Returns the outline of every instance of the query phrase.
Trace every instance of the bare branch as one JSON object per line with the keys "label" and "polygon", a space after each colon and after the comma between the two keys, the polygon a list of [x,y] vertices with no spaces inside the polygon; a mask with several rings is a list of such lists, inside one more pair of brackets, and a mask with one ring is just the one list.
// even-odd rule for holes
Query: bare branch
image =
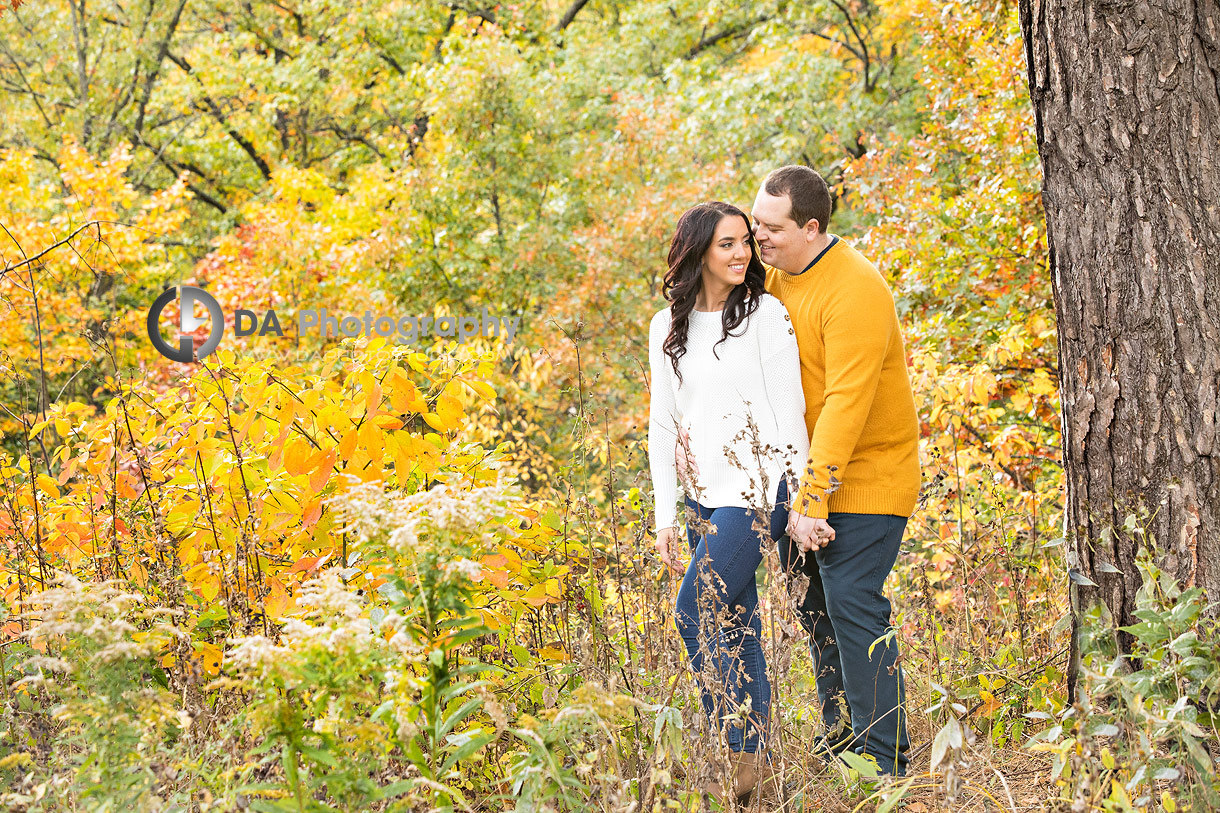
{"label": "bare branch", "polygon": [[731,27],[710,36],[704,35],[686,54],[684,59],[690,59],[707,49],[712,47],[723,41],[747,35],[752,32],[755,27],[771,19],[771,15],[763,15],[752,21],[748,21]]}
{"label": "bare branch", "polygon": [[219,106],[206,91],[205,87],[190,65],[186,60],[167,51],[167,57],[194,79],[199,86],[204,92],[202,96],[204,104],[195,103],[197,108],[209,113],[222,127],[225,131],[246,153],[256,165],[266,181],[271,179],[271,170],[269,165],[263,157],[259,155],[252,143],[243,136],[228,122]]}
{"label": "bare branch", "polygon": [[556,27],[555,31],[563,31],[571,24],[579,13],[587,4],[589,0],[574,0],[562,17]]}
{"label": "bare branch", "polygon": [[861,53],[852,52],[862,61],[863,69],[863,79],[866,92],[871,92],[873,88],[873,81],[870,75],[871,63],[869,48],[858,28],[848,8],[839,0],[829,0],[843,14],[849,28],[859,45]]}

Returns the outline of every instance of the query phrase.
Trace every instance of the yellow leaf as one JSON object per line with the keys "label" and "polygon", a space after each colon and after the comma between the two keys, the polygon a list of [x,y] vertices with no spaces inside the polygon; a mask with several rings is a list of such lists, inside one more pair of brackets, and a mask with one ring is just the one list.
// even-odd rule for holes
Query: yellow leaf
{"label": "yellow leaf", "polygon": [[423,415],[425,422],[430,426],[438,431],[443,432],[448,431],[448,427],[441,416],[435,413],[428,412]]}
{"label": "yellow leaf", "polygon": [[495,390],[488,384],[482,381],[468,381],[467,384],[481,397],[489,401],[494,401],[496,396]]}
{"label": "yellow leaf", "polygon": [[514,573],[518,573],[522,570],[523,563],[520,557],[516,552],[509,548],[502,547],[497,549],[498,554],[504,562],[501,563],[498,559],[494,564],[488,565],[495,567],[502,567]]}
{"label": "yellow leaf", "polygon": [[552,646],[548,645],[542,647],[539,651],[539,656],[546,660],[566,662],[568,659],[568,655],[562,646]]}
{"label": "yellow leaf", "polygon": [[188,568],[201,561],[201,555],[197,547],[191,542],[184,540],[178,545],[178,555],[182,566]]}
{"label": "yellow leaf", "polygon": [[443,394],[438,398],[437,409],[437,413],[446,425],[452,427],[456,425],[463,415],[463,409],[459,400],[448,394]]}
{"label": "yellow leaf", "polygon": [[558,599],[560,598],[561,587],[558,579],[552,578],[548,578],[545,583],[545,590],[547,594],[553,598]]}
{"label": "yellow leaf", "polygon": [[284,400],[279,410],[278,419],[280,427],[280,431],[283,432],[291,425],[294,420],[296,407],[296,400],[291,396],[285,393]]}
{"label": "yellow leaf", "polygon": [[1049,375],[1045,371],[1039,370],[1034,373],[1028,389],[1036,396],[1050,395],[1055,393],[1057,388],[1055,384]]}
{"label": "yellow leaf", "polygon": [[220,593],[221,583],[219,575],[213,572],[212,566],[204,561],[190,568],[185,574],[188,583],[197,590],[205,603],[211,603]]}
{"label": "yellow leaf", "polygon": [[537,584],[532,587],[520,595],[520,598],[528,604],[536,608],[545,605],[549,600],[543,585]]}
{"label": "yellow leaf", "polygon": [[283,463],[284,469],[292,476],[298,476],[306,473],[309,469],[309,461],[311,454],[311,449],[307,442],[301,439],[293,438],[286,444]]}
{"label": "yellow leaf", "polygon": [[358,437],[358,431],[354,428],[348,431],[342,439],[338,447],[338,455],[340,459],[347,461],[351,459],[357,445]]}
{"label": "yellow leaf", "polygon": [[491,630],[496,631],[502,628],[509,626],[509,621],[506,616],[496,611],[484,608],[478,610],[483,624]]}
{"label": "yellow leaf", "polygon": [[270,593],[264,598],[264,610],[269,618],[281,618],[294,602],[290,594],[283,583],[278,579],[270,578]]}
{"label": "yellow leaf", "polygon": [[38,475],[36,479],[38,487],[44,492],[49,495],[56,500],[60,495],[59,489],[55,481],[50,477],[46,475]]}
{"label": "yellow leaf", "polygon": [[385,436],[372,422],[365,422],[358,431],[358,437],[361,448],[365,450],[374,464],[379,464],[384,456],[385,448]]}
{"label": "yellow leaf", "polygon": [[982,374],[976,375],[972,378],[972,393],[975,403],[982,404],[988,403],[990,399],[986,378]]}
{"label": "yellow leaf", "polygon": [[205,674],[211,676],[219,675],[223,655],[222,650],[214,644],[204,642],[195,645],[195,657],[200,663]]}
{"label": "yellow leaf", "polygon": [[362,390],[365,392],[366,400],[365,418],[370,417],[375,413],[379,406],[381,401],[382,389],[380,384],[378,384],[372,374],[365,372],[360,378]]}

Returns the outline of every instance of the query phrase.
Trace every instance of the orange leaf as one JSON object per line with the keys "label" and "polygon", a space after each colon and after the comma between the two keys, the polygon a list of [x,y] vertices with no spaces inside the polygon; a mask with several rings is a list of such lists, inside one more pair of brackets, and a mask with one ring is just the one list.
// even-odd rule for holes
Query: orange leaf
{"label": "orange leaf", "polygon": [[309,479],[309,484],[311,489],[315,494],[321,492],[329,480],[334,464],[336,455],[334,450],[330,450],[325,457],[310,474]]}
{"label": "orange leaf", "polygon": [[483,556],[480,560],[481,565],[485,568],[505,568],[508,563],[508,559],[502,554],[497,553]]}
{"label": "orange leaf", "polygon": [[125,472],[120,472],[115,482],[115,487],[119,496],[128,499],[135,499],[138,495],[132,484],[134,478],[129,474]]}
{"label": "orange leaf", "polygon": [[319,557],[304,557],[299,560],[289,572],[291,573],[295,572],[310,573],[314,572],[331,559],[332,553],[327,553]]}
{"label": "orange leaf", "polygon": [[305,526],[310,526],[316,523],[321,515],[322,509],[322,505],[320,500],[315,499],[305,507],[302,518],[302,521]]}

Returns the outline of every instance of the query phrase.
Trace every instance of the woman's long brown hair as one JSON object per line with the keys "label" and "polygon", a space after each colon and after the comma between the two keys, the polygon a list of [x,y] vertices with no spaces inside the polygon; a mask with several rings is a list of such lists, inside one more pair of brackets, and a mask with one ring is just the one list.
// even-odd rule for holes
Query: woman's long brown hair
{"label": "woman's long brown hair", "polygon": [[[679,383],[683,380],[678,367],[680,358],[685,354],[690,315],[702,283],[702,259],[713,242],[718,224],[726,217],[739,216],[750,231],[749,217],[740,209],[728,203],[714,201],[696,205],[683,213],[678,222],[668,255],[668,270],[663,283],[663,294],[670,303],[671,327],[663,346],[664,351],[670,359]],[[765,270],[752,236],[750,240],[751,257],[748,262],[744,281],[730,292],[722,312],[722,336],[713,349],[728,338],[729,334],[757,309],[760,297],[765,292]]]}

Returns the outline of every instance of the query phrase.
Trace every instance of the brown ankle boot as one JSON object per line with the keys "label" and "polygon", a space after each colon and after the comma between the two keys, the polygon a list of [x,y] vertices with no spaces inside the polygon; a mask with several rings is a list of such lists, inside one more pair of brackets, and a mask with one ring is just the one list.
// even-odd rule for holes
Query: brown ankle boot
{"label": "brown ankle boot", "polygon": [[[733,752],[730,757],[730,777],[732,788],[732,794],[739,804],[745,804],[759,781],[759,775],[757,771],[758,761],[758,755],[754,753],[738,752]],[[705,789],[707,794],[723,804],[727,795],[721,782],[715,781],[709,783]]]}
{"label": "brown ankle boot", "polygon": [[757,778],[757,783],[756,787],[764,802],[773,803],[784,803],[786,799],[785,788],[780,773],[774,764],[766,760],[765,756],[758,756],[756,770]]}

